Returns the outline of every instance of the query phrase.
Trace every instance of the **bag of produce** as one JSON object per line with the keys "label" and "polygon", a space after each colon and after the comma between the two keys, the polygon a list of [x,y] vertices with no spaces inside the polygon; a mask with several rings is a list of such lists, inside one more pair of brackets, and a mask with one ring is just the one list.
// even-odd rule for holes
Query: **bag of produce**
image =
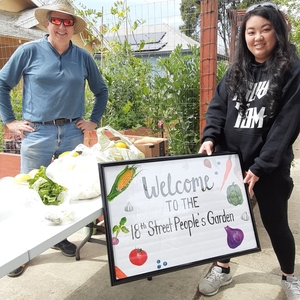
{"label": "bag of produce", "polygon": [[[91,147],[96,150],[101,152],[105,157],[111,161],[129,160],[145,158],[144,153],[139,150],[129,139],[120,133],[109,126],[105,126],[97,129],[98,143]],[[106,135],[107,131],[111,135],[111,139]]]}
{"label": "bag of produce", "polygon": [[1,199],[6,200],[5,207],[6,211],[2,209],[4,215],[0,216],[2,220],[5,217],[9,217],[12,213],[16,219],[19,219],[18,215],[21,214],[20,219],[24,214],[24,209],[26,209],[26,222],[45,221],[55,225],[73,222],[74,214],[69,203],[69,199],[68,192],[65,187],[59,185],[46,176],[46,167],[42,166],[40,168],[26,174],[18,174],[14,177],[5,177],[0,180]]}
{"label": "bag of produce", "polygon": [[[31,202],[30,204],[37,209],[41,209],[46,220],[57,225],[65,223],[73,220],[74,214],[71,210],[69,204],[70,198],[67,189],[63,186],[51,180],[46,174],[46,167],[42,166],[40,168],[31,179],[28,180],[29,185],[29,189],[32,189]],[[37,192],[35,198],[33,191]],[[37,201],[39,197],[41,201]],[[42,202],[42,205],[37,204]]]}
{"label": "bag of produce", "polygon": [[90,199],[98,196],[101,194],[98,168],[98,163],[100,159],[98,160],[96,155],[89,148],[82,144],[80,144],[73,150],[61,156],[53,161],[47,168],[46,173],[49,178],[60,185],[66,187],[70,196],[71,200]]}
{"label": "bag of produce", "polygon": [[[104,162],[145,158],[144,154],[134,146],[132,142],[123,135],[109,126],[105,126],[97,130],[98,142],[90,148],[82,144],[78,145],[74,150],[64,153],[58,158],[53,161],[47,168],[46,172],[47,176],[55,182],[67,188],[69,194],[72,200],[79,199],[88,199],[96,197],[101,194],[100,187],[100,181],[99,176],[98,163]],[[105,133],[106,130],[113,136],[114,140],[109,139]]]}

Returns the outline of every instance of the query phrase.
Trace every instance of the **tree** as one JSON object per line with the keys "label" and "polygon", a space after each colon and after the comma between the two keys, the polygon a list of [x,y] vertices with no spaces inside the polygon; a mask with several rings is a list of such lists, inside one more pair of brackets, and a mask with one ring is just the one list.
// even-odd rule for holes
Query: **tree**
{"label": "tree", "polygon": [[182,19],[184,23],[184,25],[179,26],[179,30],[185,34],[186,35],[192,38],[197,41],[201,40],[200,39],[200,7],[196,2],[195,0],[183,0],[181,1],[180,10]]}
{"label": "tree", "polygon": [[[229,54],[229,50],[231,26],[230,20],[228,18],[228,10],[234,10],[239,8],[246,7],[258,2],[249,0],[247,1],[224,1],[218,0],[218,34],[224,47],[224,53],[227,57]],[[200,18],[201,0],[182,0],[180,8],[182,20],[185,24],[179,27],[180,31],[184,33],[188,36],[198,41],[199,41],[200,37]]]}
{"label": "tree", "polygon": [[237,3],[235,2],[222,1],[218,1],[218,35],[221,39],[222,43],[224,47],[224,55],[228,57],[229,55],[229,49],[231,33],[231,23],[228,17],[228,9],[237,9]]}
{"label": "tree", "polygon": [[300,54],[300,15],[298,7],[299,7],[299,0],[281,0],[279,2],[281,6],[283,11],[285,11],[288,17],[288,19],[291,24],[291,41],[295,44],[298,51]]}

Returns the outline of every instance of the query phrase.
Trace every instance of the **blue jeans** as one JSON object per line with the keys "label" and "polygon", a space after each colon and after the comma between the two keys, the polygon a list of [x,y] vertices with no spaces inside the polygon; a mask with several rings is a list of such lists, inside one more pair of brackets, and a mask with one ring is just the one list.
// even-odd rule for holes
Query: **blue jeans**
{"label": "blue jeans", "polygon": [[53,158],[57,158],[62,152],[74,150],[78,145],[83,143],[84,137],[83,132],[75,125],[78,120],[76,120],[71,123],[61,125],[34,123],[35,132],[25,132],[26,138],[22,138],[21,151],[21,173],[27,173],[34,169],[38,169],[42,166],[47,167],[51,162]]}

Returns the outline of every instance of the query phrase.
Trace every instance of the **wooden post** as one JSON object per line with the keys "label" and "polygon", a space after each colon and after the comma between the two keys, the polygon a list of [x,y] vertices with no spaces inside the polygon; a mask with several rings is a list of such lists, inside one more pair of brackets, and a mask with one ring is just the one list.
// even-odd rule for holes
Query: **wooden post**
{"label": "wooden post", "polygon": [[201,0],[200,28],[201,35],[200,38],[200,116],[199,125],[200,135],[201,135],[205,125],[205,114],[207,110],[208,105],[213,95],[216,84],[217,60],[217,37],[218,15],[218,0],[209,1],[211,0]]}

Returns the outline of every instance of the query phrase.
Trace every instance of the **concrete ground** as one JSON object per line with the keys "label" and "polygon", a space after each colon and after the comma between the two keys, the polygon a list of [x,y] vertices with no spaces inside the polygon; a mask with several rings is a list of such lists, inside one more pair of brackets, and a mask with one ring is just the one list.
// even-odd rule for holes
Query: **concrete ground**
{"label": "concrete ground", "polygon": [[[28,263],[25,271],[20,277],[12,278],[6,276],[0,279],[0,299],[9,300],[58,300],[62,299],[69,300],[92,300],[96,299],[111,300],[200,300],[209,299],[213,300],[226,299],[233,300],[237,299],[250,300],[282,300],[286,299],[280,285],[281,273],[267,234],[261,222],[257,206],[254,206],[254,213],[262,251],[232,259],[231,267],[233,278],[233,283],[226,287],[221,288],[217,295],[210,297],[201,296],[198,290],[198,281],[203,278],[210,268],[211,264],[204,265],[154,277],[151,282],[145,279],[111,287],[109,273],[107,253],[105,246],[93,243],[86,244],[81,250],[81,260],[77,261],[73,258],[66,257],[56,250],[49,249]],[[295,237],[297,247],[295,273],[300,279],[300,203],[299,199],[300,193],[300,138],[294,145],[296,159],[292,171],[295,187],[289,203],[289,213],[290,225]],[[84,236],[81,230],[69,237],[69,240],[79,245]],[[93,237],[104,239],[105,235],[96,235]],[[16,240],[19,232],[14,232]]]}

